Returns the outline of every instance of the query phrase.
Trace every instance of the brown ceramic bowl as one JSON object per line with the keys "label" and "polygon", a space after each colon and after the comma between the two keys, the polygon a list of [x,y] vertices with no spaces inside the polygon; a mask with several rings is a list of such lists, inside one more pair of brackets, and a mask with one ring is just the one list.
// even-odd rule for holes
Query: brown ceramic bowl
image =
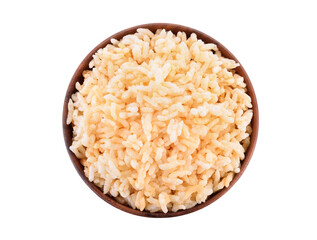
{"label": "brown ceramic bowl", "polygon": [[163,29],[170,30],[175,33],[179,31],[185,32],[188,36],[192,33],[196,33],[198,38],[202,40],[206,43],[212,43],[216,44],[224,57],[234,60],[239,63],[235,56],[221,44],[210,36],[195,29],[179,25],[166,23],[153,23],[149,24],[146,24],[133,27],[123,30],[109,37],[93,49],[83,60],[75,72],[69,84],[64,101],[63,114],[63,130],[66,147],[72,162],[78,173],[91,190],[106,202],[119,209],[132,214],[147,217],[172,217],[187,214],[203,208],[214,202],[226,193],[239,179],[245,170],[251,159],[256,143],[258,134],[259,122],[259,118],[257,101],[255,93],[250,80],[246,72],[240,62],[240,66],[235,70],[239,75],[243,76],[247,85],[248,93],[252,100],[254,115],[251,123],[253,130],[251,137],[251,143],[246,153],[246,157],[241,164],[241,170],[233,179],[228,188],[225,188],[213,194],[203,203],[195,206],[189,209],[166,213],[159,212],[153,213],[146,211],[141,211],[131,208],[116,201],[115,199],[108,195],[103,194],[102,190],[88,180],[84,173],[83,168],[76,156],[68,149],[72,142],[72,126],[66,124],[67,113],[68,111],[67,106],[70,96],[76,91],[75,86],[76,81],[77,82],[83,83],[82,71],[89,69],[88,65],[92,58],[92,56],[98,49],[103,48],[108,44],[112,38],[120,40],[124,35],[135,33],[138,28],[147,28],[154,32],[157,29]]}

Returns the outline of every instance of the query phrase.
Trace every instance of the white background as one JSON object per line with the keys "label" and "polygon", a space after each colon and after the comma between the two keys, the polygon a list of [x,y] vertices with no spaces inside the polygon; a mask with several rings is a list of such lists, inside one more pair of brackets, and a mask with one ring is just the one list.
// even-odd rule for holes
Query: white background
{"label": "white background", "polygon": [[[0,62],[1,70],[0,100],[1,106],[0,157],[1,161],[0,172],[0,239],[115,239],[316,239],[317,211],[316,182],[317,116],[317,76],[317,41],[316,30],[317,18],[315,1],[175,1],[169,0],[149,1],[0,1]],[[201,30],[221,42],[240,60],[250,77],[258,98],[260,114],[260,129],[258,143],[248,169],[235,186],[219,200],[198,212],[176,218],[162,219],[143,218],[125,213],[105,203],[86,186],[75,170],[66,152],[62,132],[62,105],[68,84],[76,68],[88,52],[107,37],[123,29],[136,25],[151,22],[168,22],[181,24]]]}

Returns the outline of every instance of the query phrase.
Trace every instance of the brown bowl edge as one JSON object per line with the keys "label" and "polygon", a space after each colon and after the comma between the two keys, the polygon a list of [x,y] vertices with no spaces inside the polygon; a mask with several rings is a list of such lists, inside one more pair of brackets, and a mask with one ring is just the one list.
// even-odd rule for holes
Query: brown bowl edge
{"label": "brown bowl edge", "polygon": [[[96,46],[84,59],[80,64],[74,74],[69,84],[64,101],[62,122],[64,139],[67,151],[74,166],[80,176],[90,189],[102,199],[111,205],[125,212],[140,216],[158,218],[179,216],[194,212],[207,206],[214,202],[230,190],[230,189],[238,180],[244,172],[250,161],[256,145],[258,135],[259,121],[259,116],[257,100],[252,84],[246,72],[241,64],[233,54],[218,41],[204,33],[192,28],[176,24],[166,23],[150,23],[136,26],[123,30],[109,37]],[[81,84],[83,80],[82,74],[83,70],[89,69],[88,65],[94,53],[101,48],[105,47],[109,43],[112,38],[119,39],[128,34],[135,33],[137,28],[147,28],[154,32],[157,29],[163,28],[167,30],[170,30],[175,33],[179,31],[184,31],[187,35],[190,33],[197,33],[197,38],[202,40],[206,43],[213,43],[217,45],[223,56],[234,60],[241,65],[235,70],[238,74],[244,77],[247,87],[248,93],[251,97],[253,108],[253,118],[251,122],[253,131],[251,135],[250,146],[249,146],[244,159],[241,164],[240,172],[235,175],[228,188],[225,188],[209,196],[205,202],[197,205],[189,209],[166,213],[158,212],[153,213],[146,211],[140,211],[120,203],[110,196],[104,194],[98,187],[88,180],[83,171],[83,167],[80,162],[73,153],[69,150],[72,140],[72,126],[66,124],[68,108],[68,100],[75,91],[75,84],[78,80]]]}

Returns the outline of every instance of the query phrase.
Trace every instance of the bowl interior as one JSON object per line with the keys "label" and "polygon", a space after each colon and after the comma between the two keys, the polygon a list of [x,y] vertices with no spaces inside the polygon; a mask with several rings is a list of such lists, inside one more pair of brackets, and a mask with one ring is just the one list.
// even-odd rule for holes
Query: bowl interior
{"label": "bowl interior", "polygon": [[[64,102],[63,113],[63,129],[65,144],[69,155],[78,173],[89,188],[105,201],[117,208],[129,213],[141,216],[152,217],[172,217],[187,214],[198,210],[210,204],[218,199],[226,193],[238,180],[245,170],[252,156],[256,143],[258,134],[259,120],[258,106],[255,93],[252,85],[250,79],[239,61],[235,57],[233,54],[217,41],[204,33],[189,27],[167,23],[154,23],[148,24],[140,25],[123,30],[111,36],[102,42],[97,46],[86,56],[77,69],[72,78],[67,90]],[[116,201],[115,199],[108,195],[103,194],[102,190],[88,180],[84,174],[83,167],[80,162],[76,157],[69,149],[69,147],[72,143],[72,126],[66,124],[67,114],[68,112],[67,107],[68,101],[72,94],[76,92],[75,86],[76,82],[83,82],[82,72],[89,69],[88,65],[91,60],[94,53],[101,48],[103,48],[108,44],[112,38],[120,40],[124,35],[135,33],[138,28],[147,28],[154,32],[158,29],[163,29],[170,30],[175,34],[179,31],[185,32],[188,36],[192,33],[197,33],[197,38],[202,40],[206,43],[212,43],[216,44],[224,57],[232,59],[239,63],[240,63],[240,66],[236,68],[236,72],[244,78],[247,85],[248,94],[249,94],[252,100],[253,110],[253,118],[251,122],[253,131],[251,137],[250,145],[246,152],[245,158],[241,163],[240,172],[234,176],[234,177],[228,188],[225,188],[213,194],[203,203],[197,205],[192,208],[175,212],[162,213],[160,212],[153,213],[146,211],[141,211],[131,208]]]}

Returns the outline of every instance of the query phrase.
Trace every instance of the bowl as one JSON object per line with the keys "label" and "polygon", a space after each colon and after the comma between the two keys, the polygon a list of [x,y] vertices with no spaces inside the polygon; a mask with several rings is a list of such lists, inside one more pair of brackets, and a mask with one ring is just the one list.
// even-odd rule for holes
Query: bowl
{"label": "bowl", "polygon": [[[250,161],[255,148],[258,134],[259,122],[259,116],[256,96],[250,80],[242,65],[232,53],[220,43],[213,38],[204,33],[192,28],[180,25],[167,23],[151,23],[136,26],[123,30],[109,37],[93,49],[84,59],[80,64],[74,74],[69,84],[64,101],[62,122],[63,126],[63,131],[66,148],[72,162],[75,168],[82,179],[94,193],[106,202],[115,207],[125,212],[140,216],[160,218],[165,217],[174,217],[194,212],[207,206],[214,202],[225,194],[239,179],[246,169]],[[236,62],[240,63],[240,66],[236,68],[236,72],[244,78],[247,86],[248,93],[252,100],[253,110],[254,115],[251,124],[253,131],[251,135],[250,144],[245,154],[245,158],[241,163],[240,172],[235,175],[228,188],[225,188],[209,196],[205,202],[188,209],[175,212],[169,212],[165,213],[161,212],[156,212],[152,213],[148,211],[141,211],[122,204],[116,201],[115,199],[108,195],[103,194],[102,190],[88,180],[84,173],[83,168],[79,160],[69,149],[69,148],[72,143],[72,126],[66,124],[68,109],[67,104],[72,94],[76,92],[75,86],[76,82],[83,82],[82,72],[89,69],[88,65],[91,60],[93,55],[98,49],[103,48],[108,44],[112,38],[120,40],[124,35],[135,33],[138,28],[147,28],[152,31],[156,31],[158,29],[164,29],[172,31],[175,35],[179,31],[185,32],[188,36],[192,33],[197,33],[197,38],[202,40],[206,43],[212,43],[216,44],[224,57],[235,60]]]}

